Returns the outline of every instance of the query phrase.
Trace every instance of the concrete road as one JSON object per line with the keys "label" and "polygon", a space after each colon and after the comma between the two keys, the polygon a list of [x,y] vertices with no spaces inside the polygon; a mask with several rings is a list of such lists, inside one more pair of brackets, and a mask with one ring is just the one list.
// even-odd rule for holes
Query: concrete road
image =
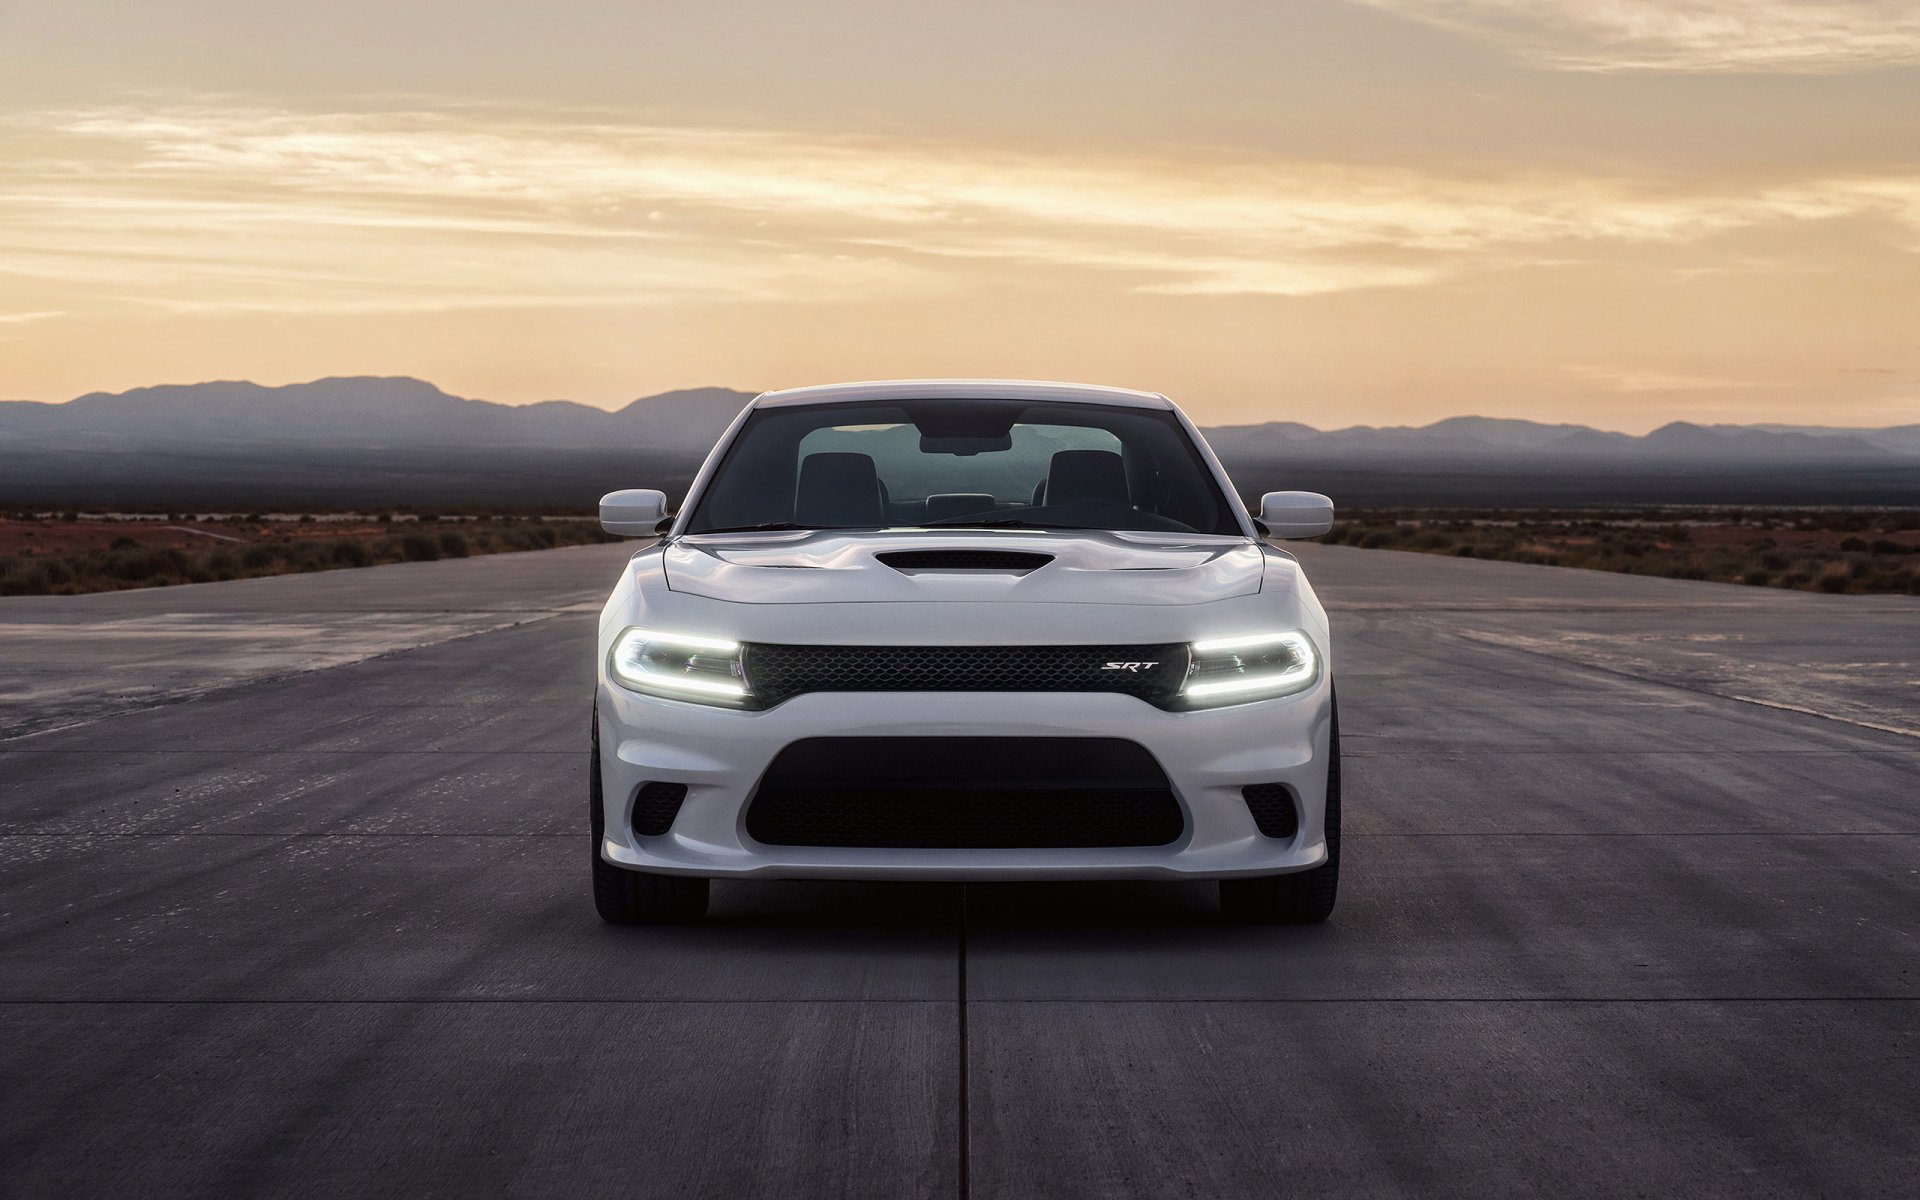
{"label": "concrete road", "polygon": [[617,548],[585,547],[557,551],[253,579],[228,583],[62,597],[0,598],[0,738],[202,695],[240,682],[354,662],[383,653],[510,626],[568,610],[599,611]]}
{"label": "concrete road", "polygon": [[1334,615],[1349,772],[1343,896],[1329,926],[1282,931],[1222,925],[1201,885],[720,884],[701,928],[622,931],[596,921],[586,894],[585,760],[592,612],[618,569],[619,548],[593,548],[69,601],[0,601],[0,689],[15,736],[0,746],[0,1194],[11,1196],[637,1196],[1914,1195],[1920,1159],[1920,601],[1807,595],[1328,547],[1302,551]]}

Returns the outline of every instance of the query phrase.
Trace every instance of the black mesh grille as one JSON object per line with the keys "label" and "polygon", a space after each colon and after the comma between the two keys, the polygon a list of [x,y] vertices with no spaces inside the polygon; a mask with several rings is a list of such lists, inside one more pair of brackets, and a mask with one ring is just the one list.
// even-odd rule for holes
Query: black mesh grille
{"label": "black mesh grille", "polygon": [[1298,812],[1290,789],[1285,784],[1269,783],[1246,786],[1243,790],[1243,796],[1260,832],[1267,837],[1279,839],[1292,839],[1298,830]]}
{"label": "black mesh grille", "polygon": [[773,705],[797,695],[812,692],[927,691],[1101,692],[1130,695],[1160,706],[1170,706],[1187,671],[1188,650],[1182,644],[1098,646],[810,646],[755,644],[745,647],[745,674],[760,704]]}
{"label": "black mesh grille", "polygon": [[1153,846],[1175,842],[1184,832],[1184,817],[1159,766],[1141,745],[1118,739],[1063,738],[819,738],[793,743],[777,756],[760,783],[746,818],[747,833],[764,844],[801,846],[982,849]]}
{"label": "black mesh grille", "polygon": [[931,571],[982,570],[1025,574],[1052,561],[1052,555],[1042,553],[971,549],[900,551],[878,554],[875,559],[890,567],[902,571],[925,570]]}
{"label": "black mesh grille", "polygon": [[632,827],[635,833],[642,836],[658,836],[669,831],[687,794],[687,786],[683,784],[658,782],[645,782],[636,793],[632,815]]}

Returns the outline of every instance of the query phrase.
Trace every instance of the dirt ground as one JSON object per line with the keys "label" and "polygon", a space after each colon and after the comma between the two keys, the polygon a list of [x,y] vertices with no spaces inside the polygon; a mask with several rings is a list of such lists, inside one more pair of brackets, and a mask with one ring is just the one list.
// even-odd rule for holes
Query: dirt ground
{"label": "dirt ground", "polygon": [[327,539],[392,532],[393,524],[380,524],[375,517],[359,521],[317,520],[313,521],[183,520],[143,517],[105,518],[24,518],[17,516],[0,516],[0,555],[19,555],[28,550],[43,554],[76,554],[116,548],[194,548],[220,544],[241,545],[258,542]]}

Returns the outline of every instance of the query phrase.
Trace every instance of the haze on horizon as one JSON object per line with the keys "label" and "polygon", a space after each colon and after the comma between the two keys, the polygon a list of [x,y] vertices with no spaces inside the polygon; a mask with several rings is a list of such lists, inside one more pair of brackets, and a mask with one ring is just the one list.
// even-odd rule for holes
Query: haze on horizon
{"label": "haze on horizon", "polygon": [[639,395],[701,384],[778,387],[853,378],[973,374],[1076,379],[1166,390],[1206,423],[1417,424],[1470,411],[1641,432],[1671,420],[1891,425],[1920,417],[1920,12],[1900,0],[1616,0],[1370,0],[901,4],[870,0],[641,6],[606,0],[344,0],[328,6],[0,0],[0,398],[59,400],[90,391],[227,377],[278,383],[342,374],[414,375],[462,395],[514,403],[564,397],[613,408]]}

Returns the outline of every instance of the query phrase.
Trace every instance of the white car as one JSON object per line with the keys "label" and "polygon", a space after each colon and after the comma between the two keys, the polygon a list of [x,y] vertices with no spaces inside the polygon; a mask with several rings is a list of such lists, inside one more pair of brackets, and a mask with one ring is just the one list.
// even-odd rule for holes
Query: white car
{"label": "white car", "polygon": [[705,912],[710,879],[1215,879],[1227,913],[1261,921],[1321,922],[1334,908],[1339,852],[1339,743],[1327,619],[1296,559],[1265,539],[1317,536],[1332,527],[1332,502],[1314,492],[1269,493],[1253,520],[1194,424],[1162,394],[1054,383],[944,380],[849,384],[764,393],[722,435],[673,519],[660,491],[617,491],[600,501],[607,531],[658,540],[633,556],[600,616],[591,775],[594,897],[601,916],[618,924],[695,919]]}

